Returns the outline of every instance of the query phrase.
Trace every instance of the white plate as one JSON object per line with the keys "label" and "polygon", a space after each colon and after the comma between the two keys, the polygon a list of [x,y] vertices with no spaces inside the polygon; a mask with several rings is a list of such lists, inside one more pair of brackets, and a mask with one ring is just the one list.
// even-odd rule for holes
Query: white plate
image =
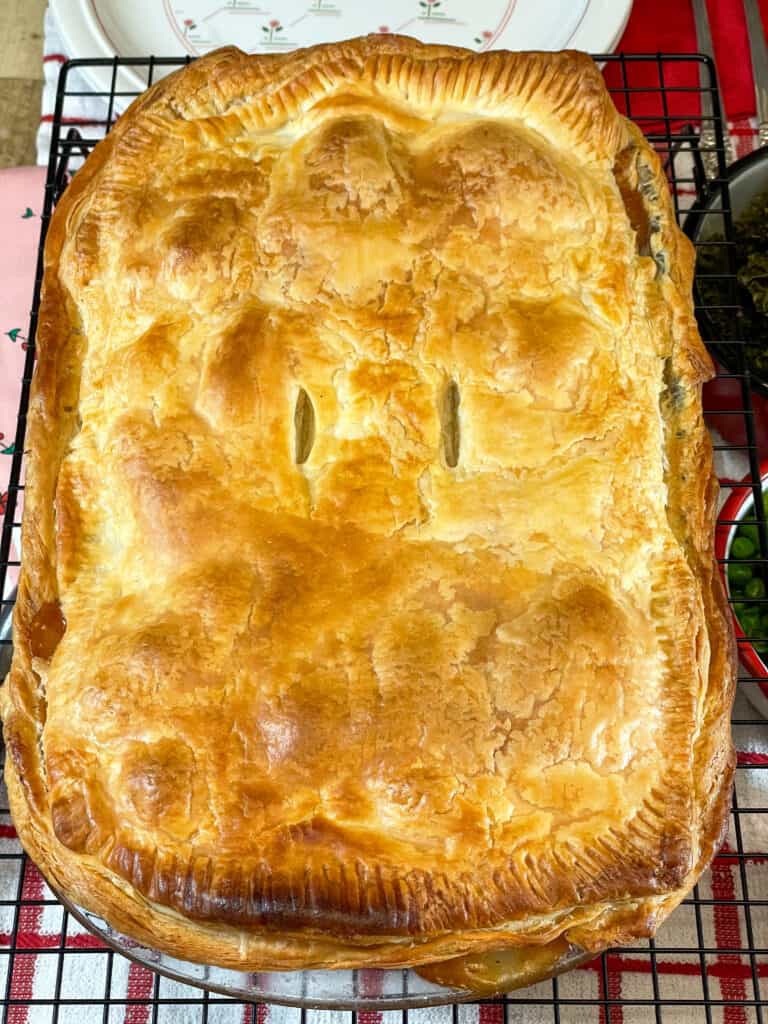
{"label": "white plate", "polygon": [[[344,0],[124,0],[50,0],[70,57],[198,56],[230,42],[249,52],[279,52],[307,45],[381,31],[399,32],[427,41],[484,50],[493,48],[557,50],[571,48],[594,53],[611,52],[620,38],[631,11],[632,0],[389,0],[388,4]],[[146,77],[131,69],[122,71],[117,88],[139,90],[146,86]],[[97,90],[109,91],[112,69],[89,68],[85,72]],[[158,69],[158,75],[173,69]]]}

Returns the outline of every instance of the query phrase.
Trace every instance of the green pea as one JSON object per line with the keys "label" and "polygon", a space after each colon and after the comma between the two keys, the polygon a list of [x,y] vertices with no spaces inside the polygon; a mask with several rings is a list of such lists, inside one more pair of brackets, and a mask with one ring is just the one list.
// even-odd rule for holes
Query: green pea
{"label": "green pea", "polygon": [[743,524],[738,527],[737,535],[748,538],[754,545],[757,550],[760,545],[758,526],[755,524]]}
{"label": "green pea", "polygon": [[740,617],[740,625],[746,636],[757,636],[760,632],[760,615],[751,608]]}
{"label": "green pea", "polygon": [[766,591],[765,585],[762,579],[754,577],[746,583],[744,590],[746,597],[753,599],[759,599],[765,597]]}
{"label": "green pea", "polygon": [[752,566],[748,564],[733,563],[728,566],[728,580],[731,587],[740,588],[747,584],[752,579],[753,573]]}
{"label": "green pea", "polygon": [[740,559],[745,559],[754,557],[756,549],[750,538],[738,536],[735,537],[731,546],[731,556]]}
{"label": "green pea", "polygon": [[743,602],[735,602],[733,605],[733,611],[739,620],[740,621],[742,616],[745,614],[748,608],[747,604]]}

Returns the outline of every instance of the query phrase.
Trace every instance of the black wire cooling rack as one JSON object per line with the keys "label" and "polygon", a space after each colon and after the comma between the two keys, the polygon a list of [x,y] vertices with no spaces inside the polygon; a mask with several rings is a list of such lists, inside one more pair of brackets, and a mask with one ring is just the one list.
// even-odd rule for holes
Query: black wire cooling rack
{"label": "black wire cooling rack", "polygon": [[[651,941],[613,950],[580,970],[501,999],[425,1010],[334,1012],[335,1024],[406,1024],[425,1014],[436,1024],[500,1024],[504,1022],[626,1024],[636,1022],[762,1024],[768,992],[768,723],[745,698],[748,688],[761,688],[761,676],[742,678],[733,723],[739,761],[728,836],[711,869]],[[154,1024],[158,1021],[263,1024],[303,1024],[322,1012],[236,1002],[165,979],[107,949],[82,929],[54,897],[18,845],[5,804],[0,810],[0,998],[5,1020],[14,1024],[101,1022],[105,1024]],[[656,54],[603,56],[617,104],[640,124],[659,153],[667,171],[678,217],[704,182],[704,168],[716,158],[717,175],[708,188],[720,192],[720,210],[701,212],[700,217],[716,217],[724,261],[710,277],[721,287],[715,299],[699,306],[704,318],[717,309],[738,313],[733,260],[733,238],[720,104],[712,64],[702,56]],[[19,564],[15,553],[23,494],[23,453],[42,267],[42,244],[52,211],[76,165],[109,130],[123,108],[137,92],[136,75],[151,83],[155,75],[186,63],[184,59],[73,60],[62,67],[56,101],[37,270],[13,459],[0,547],[0,593],[5,614],[13,605],[12,581]],[[720,339],[735,355],[718,377],[733,393],[729,407],[709,410],[735,426],[715,445],[719,457],[741,468],[720,481],[725,491],[732,490],[743,473],[753,500],[761,545],[757,571],[768,572],[768,544],[760,480],[760,464],[751,382],[741,340]],[[67,105],[87,92],[77,84],[80,73],[104,82],[105,117],[99,120],[73,124]],[[9,633],[0,631],[0,653],[8,655]],[[701,139],[714,138],[707,155]],[[679,113],[682,101],[690,101],[690,109]]]}

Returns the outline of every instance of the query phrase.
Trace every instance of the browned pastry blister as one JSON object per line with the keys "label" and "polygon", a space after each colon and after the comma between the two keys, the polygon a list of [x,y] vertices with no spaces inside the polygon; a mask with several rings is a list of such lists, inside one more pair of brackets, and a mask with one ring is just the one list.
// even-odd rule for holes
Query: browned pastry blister
{"label": "browned pastry blister", "polygon": [[692,250],[675,225],[664,175],[643,136],[616,113],[596,66],[582,54],[477,54],[384,35],[270,57],[221,49],[154,86],[129,109],[68,186],[50,225],[28,432],[27,485],[13,668],[2,695],[11,809],[23,843],[56,889],[138,940],[187,959],[247,969],[415,965],[434,978],[490,991],[543,977],[570,956],[649,933],[692,887],[722,836],[734,763],[728,723],[734,676],[733,646],[711,544],[716,490],[701,409],[701,383],[713,372],[691,316]]}

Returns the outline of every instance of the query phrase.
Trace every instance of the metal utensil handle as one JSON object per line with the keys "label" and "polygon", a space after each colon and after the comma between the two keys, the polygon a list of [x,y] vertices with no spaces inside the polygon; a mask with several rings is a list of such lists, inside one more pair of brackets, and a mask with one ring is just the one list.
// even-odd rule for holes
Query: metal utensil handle
{"label": "metal utensil handle", "polygon": [[701,130],[699,138],[699,148],[704,169],[707,179],[713,179],[717,177],[719,172],[719,168],[717,148],[717,141],[714,128],[705,126]]}
{"label": "metal utensil handle", "polygon": [[[700,98],[701,108],[701,127],[699,143],[703,167],[707,179],[717,178],[719,171],[719,163],[717,149],[717,138],[714,126],[714,112],[710,90],[712,86],[709,69],[702,62],[699,69],[701,92]],[[714,52],[707,9],[706,0],[693,0],[695,26],[698,52],[708,56],[714,64]],[[728,161],[733,158],[728,150]]]}
{"label": "metal utensil handle", "polygon": [[754,82],[759,141],[761,146],[768,144],[768,49],[759,8],[756,0],[744,0],[744,5],[748,31],[753,78]]}

